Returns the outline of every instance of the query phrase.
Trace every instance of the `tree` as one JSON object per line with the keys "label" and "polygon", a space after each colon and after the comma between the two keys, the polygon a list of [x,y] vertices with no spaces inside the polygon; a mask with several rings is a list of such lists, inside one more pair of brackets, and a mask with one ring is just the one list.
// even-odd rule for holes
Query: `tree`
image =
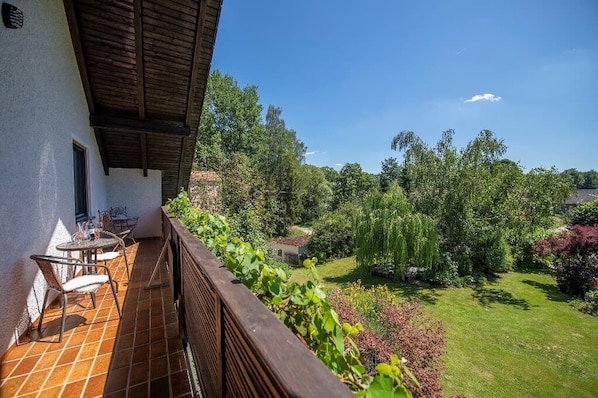
{"label": "tree", "polygon": [[598,172],[593,169],[585,172],[579,171],[575,168],[564,170],[561,174],[564,176],[570,181],[571,185],[578,189],[598,189]]}
{"label": "tree", "polygon": [[363,171],[361,167],[358,163],[346,163],[339,173],[334,186],[334,208],[337,208],[344,203],[352,203],[357,204],[366,195],[377,188],[377,182],[374,176]]}
{"label": "tree", "polygon": [[261,120],[262,107],[259,103],[259,98],[256,86],[248,86],[241,88],[231,75],[223,75],[219,70],[213,70],[209,77],[202,112],[195,153],[195,162],[200,169],[219,170],[224,160],[233,153],[242,153],[251,158],[260,151],[264,141],[264,132]]}
{"label": "tree", "polygon": [[591,171],[586,171],[584,174],[584,183],[582,187],[580,188],[589,189],[598,189],[598,172],[594,170],[589,170]]}
{"label": "tree", "polygon": [[302,142],[297,139],[295,131],[287,128],[281,115],[283,109],[270,105],[267,112],[265,125],[266,137],[266,142],[259,160],[259,167],[269,189],[269,200],[266,207],[276,223],[276,233],[283,236],[290,225],[299,219],[302,205],[298,185],[298,177],[299,169],[304,160],[306,148]]}
{"label": "tree", "polygon": [[407,199],[397,184],[393,184],[388,193],[372,193],[368,195],[361,210],[357,214],[355,220],[354,233],[356,252],[356,262],[360,269],[371,272],[376,265],[393,265],[395,279],[404,277],[404,270],[410,266],[429,268],[438,258],[438,244],[436,228],[431,218],[420,213],[415,213]]}
{"label": "tree", "polygon": [[[412,131],[402,131],[391,141],[391,148],[404,151],[404,172],[407,191],[417,210],[433,218],[437,225],[445,264],[457,263],[460,275],[468,275],[475,271],[493,272],[508,269],[512,264],[511,245],[520,245],[523,236],[538,227],[548,225],[551,216],[568,195],[564,177],[560,177],[555,170],[536,169],[524,176],[519,165],[507,159],[501,159],[507,149],[504,142],[488,130],[483,130],[459,152],[453,145],[454,130],[445,130],[434,148],[429,147]],[[437,269],[441,273],[447,270]]]}
{"label": "tree", "polygon": [[302,209],[301,207],[300,221],[305,224],[310,223],[322,217],[329,210],[332,200],[332,191],[330,183],[326,180],[325,175],[321,168],[312,165],[302,164],[298,171],[298,188],[301,199]]}
{"label": "tree", "polygon": [[392,183],[398,183],[401,181],[402,169],[396,159],[391,157],[384,160],[381,165],[381,172],[379,175],[379,188],[381,192],[386,192],[389,190]]}

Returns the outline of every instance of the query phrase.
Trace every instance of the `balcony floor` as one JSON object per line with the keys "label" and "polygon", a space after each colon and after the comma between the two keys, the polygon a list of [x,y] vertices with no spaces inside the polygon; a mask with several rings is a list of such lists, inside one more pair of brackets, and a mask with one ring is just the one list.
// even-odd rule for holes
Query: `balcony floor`
{"label": "balcony floor", "polygon": [[[30,333],[30,341],[10,348],[0,360],[0,397],[101,397],[191,397],[186,363],[181,342],[178,335],[178,322],[172,299],[171,286],[146,289],[161,249],[160,239],[146,239],[128,247],[127,252],[132,275],[131,281],[127,282],[124,259],[117,259],[109,264],[113,276],[119,283],[119,300],[123,308],[123,318],[119,319],[112,294],[107,284],[97,291],[97,308],[93,308],[89,295],[69,295],[69,300],[66,325],[62,343],[58,343],[61,309],[55,304],[47,308],[40,336],[36,329]],[[160,273],[155,276],[152,285],[169,280],[163,265]]]}

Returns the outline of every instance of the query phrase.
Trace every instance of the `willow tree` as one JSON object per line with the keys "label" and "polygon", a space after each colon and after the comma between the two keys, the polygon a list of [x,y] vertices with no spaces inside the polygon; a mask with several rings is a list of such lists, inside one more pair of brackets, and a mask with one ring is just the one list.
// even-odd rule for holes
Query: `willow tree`
{"label": "willow tree", "polygon": [[397,185],[393,185],[387,193],[373,193],[367,196],[361,209],[355,217],[354,232],[357,265],[362,271],[371,272],[376,265],[381,264],[394,266],[394,278],[404,277],[405,268],[412,266],[427,268],[431,267],[438,257],[438,242],[436,228],[431,218],[420,213],[415,213],[403,192]]}

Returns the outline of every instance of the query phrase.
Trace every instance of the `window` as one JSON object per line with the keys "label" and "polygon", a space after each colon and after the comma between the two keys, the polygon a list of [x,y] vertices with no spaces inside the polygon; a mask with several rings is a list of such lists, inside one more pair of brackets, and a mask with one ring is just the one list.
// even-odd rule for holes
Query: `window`
{"label": "window", "polygon": [[86,154],[85,149],[76,143],[73,143],[73,155],[74,177],[74,188],[75,210],[75,219],[77,223],[88,219],[87,181]]}
{"label": "window", "polygon": [[277,250],[277,255],[278,257],[282,257],[283,253],[284,252],[280,249]]}

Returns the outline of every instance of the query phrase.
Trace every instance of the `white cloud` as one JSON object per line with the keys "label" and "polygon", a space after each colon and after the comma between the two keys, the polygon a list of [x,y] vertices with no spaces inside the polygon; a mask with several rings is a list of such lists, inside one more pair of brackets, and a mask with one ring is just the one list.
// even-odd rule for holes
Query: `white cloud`
{"label": "white cloud", "polygon": [[495,102],[499,101],[503,98],[499,96],[495,96],[494,94],[487,93],[485,94],[479,95],[475,95],[471,98],[467,100],[463,101],[466,103],[469,102],[475,102],[484,100],[485,101]]}
{"label": "white cloud", "polygon": [[336,162],[335,166],[339,167],[343,166],[343,164],[337,163]]}
{"label": "white cloud", "polygon": [[305,155],[306,156],[310,156],[315,154],[319,152],[320,151],[308,151],[310,152],[306,152]]}

